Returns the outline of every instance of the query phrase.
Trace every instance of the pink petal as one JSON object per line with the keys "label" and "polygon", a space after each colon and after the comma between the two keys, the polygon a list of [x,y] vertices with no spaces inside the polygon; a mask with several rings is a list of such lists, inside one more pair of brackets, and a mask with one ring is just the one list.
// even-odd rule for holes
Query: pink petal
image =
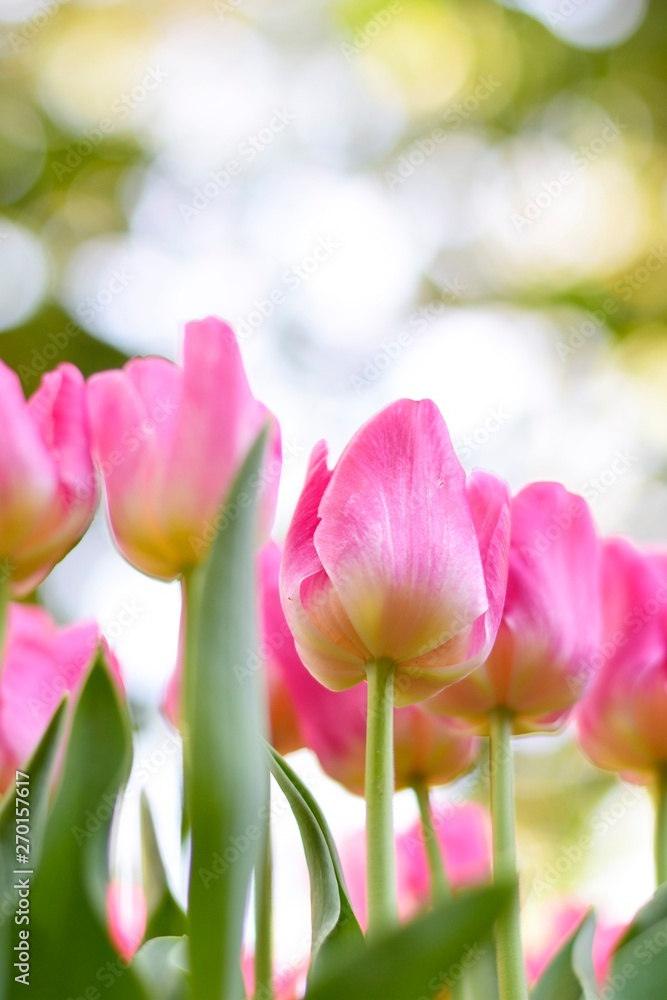
{"label": "pink petal", "polygon": [[[327,450],[325,442],[320,442],[312,451],[304,488],[299,499],[285,542],[280,583],[283,610],[296,642],[296,646],[308,668],[321,682],[334,689],[349,687],[366,678],[363,666],[367,656],[361,657],[351,650],[348,634],[333,634],[331,627],[327,628],[327,634],[321,631],[313,617],[319,609],[318,589],[327,596],[327,578],[322,576],[324,571],[314,544],[315,529],[319,523],[319,508],[322,497],[331,479],[331,474],[327,467]],[[334,615],[329,614],[329,626]]]}
{"label": "pink petal", "polygon": [[57,495],[58,483],[56,464],[41,436],[37,425],[26,403],[18,376],[0,361],[0,425],[3,429],[0,435],[0,558],[9,558],[10,568],[14,567],[13,550],[23,542],[48,513]]}
{"label": "pink petal", "polygon": [[[269,418],[267,410],[252,396],[235,335],[229,326],[216,318],[186,324],[184,344],[182,409],[169,463],[170,500],[167,509],[169,532],[177,536],[183,532],[189,540],[192,535],[202,531],[216,515],[250,448]],[[279,455],[275,425],[273,421],[271,458],[275,460]],[[267,495],[275,499],[278,477],[274,473]]]}
{"label": "pink petal", "polygon": [[321,521],[315,532],[315,548],[357,633],[374,657],[388,657],[398,662],[411,659],[441,644],[445,635],[455,635],[486,611],[488,603],[478,546],[465,487],[465,475],[454,452],[444,421],[434,403],[403,400],[391,405],[362,427],[344,451],[320,504]]}

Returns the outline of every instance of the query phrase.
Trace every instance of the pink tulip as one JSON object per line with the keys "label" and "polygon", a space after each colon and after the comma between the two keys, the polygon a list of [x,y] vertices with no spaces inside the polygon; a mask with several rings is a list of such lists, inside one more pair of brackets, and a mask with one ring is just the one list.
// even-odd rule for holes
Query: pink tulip
{"label": "pink tulip", "polygon": [[643,781],[654,771],[667,763],[667,555],[643,554],[628,542],[618,538],[604,543],[602,556],[604,621],[603,641],[586,665],[586,673],[591,676],[590,688],[577,710],[577,727],[580,744],[589,758],[600,768],[624,773],[627,778]]}
{"label": "pink tulip", "polygon": [[[434,806],[434,824],[449,883],[456,890],[477,885],[491,879],[491,827],[489,815],[483,807],[475,803],[468,802],[458,805],[441,803]],[[421,826],[418,821],[406,832],[396,839],[397,875],[399,910],[401,918],[407,921],[429,905],[431,897],[431,883],[425,844]],[[366,861],[364,831],[359,831],[342,844],[341,857],[350,898],[359,921],[365,927],[367,922],[366,897]]]}
{"label": "pink tulip", "polygon": [[475,473],[466,487],[465,474],[455,454],[443,418],[433,402],[403,400],[390,405],[361,428],[344,451],[332,473],[327,467],[324,442],[314,448],[306,482],[286,539],[281,584],[284,611],[305,665],[324,685],[337,691],[364,681],[367,662],[386,657],[396,663],[396,704],[408,704],[425,698],[463,676],[485,659],[496,635],[505,593],[509,503],[506,485],[490,475]]}
{"label": "pink tulip", "polygon": [[[13,604],[9,608],[6,642],[0,674],[0,791],[4,791],[10,784],[16,770],[26,764],[39,743],[64,693],[78,694],[94,658],[100,639],[98,627],[93,623],[78,624],[64,628],[57,628],[48,614],[38,606]],[[106,650],[107,660],[118,682],[122,686],[118,665],[114,657]]]}
{"label": "pink tulip", "polygon": [[26,402],[18,377],[0,361],[0,568],[0,583],[9,580],[11,592],[16,596],[27,594],[37,586],[80,539],[92,520],[98,501],[98,488],[93,466],[83,376],[74,366],[65,363],[44,376],[37,392]]}
{"label": "pink tulip", "polygon": [[490,713],[499,707],[513,711],[515,733],[556,729],[564,723],[582,691],[581,672],[598,646],[600,633],[600,572],[599,543],[586,501],[554,483],[535,483],[522,490],[512,501],[511,541],[506,601],[495,644],[484,666],[456,685],[445,690],[428,704],[436,711],[462,719],[484,731]]}
{"label": "pink tulip", "polygon": [[140,885],[123,883],[114,880],[107,886],[107,919],[109,936],[116,950],[125,962],[129,963],[141,944],[146,931],[147,909],[144,891]]}
{"label": "pink tulip", "polygon": [[[280,550],[274,543],[262,551],[263,606],[264,620],[263,653],[269,666],[269,688],[271,696],[271,717],[274,740],[283,732],[283,741],[287,742],[285,733],[292,735],[292,749],[305,745],[314,751],[326,773],[356,795],[364,795],[367,703],[365,690],[359,686],[340,692],[333,692],[324,687],[309,672],[301,661],[280,604],[278,589]],[[452,723],[426,712],[415,704],[394,710],[394,735],[396,784],[399,789],[418,784],[437,785],[447,783],[470,769],[478,756],[478,741]]]}
{"label": "pink tulip", "polygon": [[122,371],[107,371],[89,379],[89,395],[96,455],[105,483],[110,524],[119,549],[132,564],[147,574],[170,580],[202,561],[216,535],[237,513],[221,507],[261,428],[270,424],[270,455],[256,485],[262,495],[264,530],[268,532],[273,517],[281,464],[278,424],[251,394],[235,335],[225,323],[213,318],[185,325],[183,368],[157,356],[131,360]]}

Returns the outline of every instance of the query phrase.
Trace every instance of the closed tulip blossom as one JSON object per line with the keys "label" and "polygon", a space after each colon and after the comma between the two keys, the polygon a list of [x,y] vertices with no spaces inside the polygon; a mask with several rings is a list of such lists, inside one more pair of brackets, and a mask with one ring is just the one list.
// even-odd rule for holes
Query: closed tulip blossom
{"label": "closed tulip blossom", "polygon": [[604,544],[602,560],[603,574],[604,632],[598,656],[590,661],[591,683],[577,713],[577,728],[580,745],[590,760],[600,768],[621,773],[626,780],[653,784],[657,794],[655,853],[658,884],[667,881],[667,675],[667,554],[642,552],[623,539],[611,539]]}
{"label": "closed tulip blossom", "polygon": [[322,441],[313,451],[305,485],[286,538],[281,583],[284,610],[304,664],[325,686],[340,691],[366,679],[368,664],[383,660],[394,663],[396,701],[405,704],[421,700],[465,675],[485,659],[494,640],[504,598],[508,536],[508,498],[506,485],[491,475],[475,473],[468,482],[453,449],[444,420],[433,402],[402,400],[391,405],[367,422],[350,441],[332,472],[327,467],[327,447]]}
{"label": "closed tulip blossom", "polygon": [[[0,791],[6,790],[18,768],[24,767],[36,749],[63,695],[67,692],[77,695],[84,682],[100,642],[99,628],[95,623],[84,623],[58,628],[45,610],[32,605],[10,604],[6,641],[0,674]],[[118,683],[122,687],[118,664],[110,652],[106,650],[107,661]]]}
{"label": "closed tulip blossom", "polygon": [[0,587],[8,582],[11,595],[21,596],[33,590],[78,541],[89,526],[98,503],[98,488],[91,455],[91,444],[83,375],[73,366],[65,363],[44,376],[37,391],[26,402],[18,376],[0,361],[0,568]]}
{"label": "closed tulip blossom", "polygon": [[450,687],[428,703],[431,709],[459,718],[483,731],[488,731],[488,718],[499,709],[511,715],[514,732],[550,731],[563,725],[584,689],[587,665],[599,647],[601,623],[599,543],[587,503],[555,483],[535,483],[522,490],[512,501],[511,540],[506,602],[495,643],[484,665],[460,683]]}
{"label": "closed tulip blossom", "polygon": [[393,789],[393,704],[407,705],[420,701],[470,672],[486,659],[496,635],[504,598],[509,536],[509,499],[506,485],[491,475],[476,473],[468,481],[456,456],[443,417],[432,401],[399,400],[382,411],[356,432],[332,471],[327,466],[327,447],[321,442],[312,454],[306,482],[286,538],[281,577],[283,607],[301,659],[314,676],[329,689],[343,691],[366,679],[368,700],[365,778],[366,782],[369,898],[369,928],[373,934],[392,924],[396,910],[391,807]]}
{"label": "closed tulip blossom", "polygon": [[591,679],[588,691],[577,712],[577,726],[579,741],[587,756],[600,768],[620,772],[627,778],[646,782],[657,772],[667,767],[667,579],[667,556],[641,552],[624,539],[605,541],[602,554],[604,617],[604,634],[599,657],[591,661],[589,672]]}
{"label": "closed tulip blossom", "polygon": [[108,371],[91,377],[88,388],[96,457],[105,482],[109,520],[116,543],[126,559],[143,572],[162,579],[173,579],[202,562],[219,530],[239,512],[222,508],[232,485],[261,430],[268,425],[270,441],[265,465],[256,482],[249,485],[262,494],[263,530],[268,533],[273,517],[281,464],[278,426],[265,407],[252,396],[235,336],[229,326],[215,318],[186,324],[182,367],[159,357],[132,359],[121,371]]}
{"label": "closed tulip blossom", "polygon": [[[567,492],[563,486],[553,483],[534,483],[523,490],[512,500],[511,537],[506,598],[497,637],[484,665],[468,677],[437,695],[429,704],[434,710],[458,718],[480,731],[490,733],[491,795],[494,835],[494,872],[497,877],[516,877],[516,859],[511,734],[553,730],[564,724],[582,693],[586,668],[600,641],[600,546],[586,501]],[[522,954],[518,894],[515,889],[511,904],[498,920],[498,967],[500,1000],[528,1000],[528,991]]]}

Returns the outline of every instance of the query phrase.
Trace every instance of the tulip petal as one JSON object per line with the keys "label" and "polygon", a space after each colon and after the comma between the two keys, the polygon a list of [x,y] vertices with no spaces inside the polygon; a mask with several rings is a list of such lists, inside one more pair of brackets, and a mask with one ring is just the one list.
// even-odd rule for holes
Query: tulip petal
{"label": "tulip petal", "polygon": [[[303,660],[321,683],[335,690],[341,690],[365,679],[363,665],[369,656],[355,651],[362,645],[340,635],[331,640],[334,611],[326,608],[327,578],[312,540],[319,521],[319,508],[322,497],[331,479],[331,473],[327,466],[327,448],[325,442],[318,442],[311,455],[305,485],[300,497],[286,538],[281,569],[281,594],[284,614],[295,637],[296,646]],[[338,612],[344,615],[340,602],[336,602]]]}
{"label": "tulip petal", "polygon": [[42,438],[26,403],[19,379],[4,363],[0,362],[0,556],[11,558],[13,548],[22,541],[47,514],[57,493],[58,484],[55,464]]}
{"label": "tulip petal", "polygon": [[175,575],[174,565],[179,566],[180,555],[161,531],[160,512],[165,498],[158,486],[157,495],[154,484],[161,481],[161,466],[155,436],[141,432],[142,424],[151,418],[145,402],[133,381],[122,371],[111,371],[92,376],[88,383],[89,406],[97,459],[102,469],[106,488],[109,516],[116,541],[125,556],[155,576],[170,579]]}
{"label": "tulip petal", "polygon": [[455,454],[442,416],[433,402],[403,400],[391,405],[362,427],[345,450],[334,471],[320,505],[321,521],[315,532],[315,548],[357,633],[374,657],[388,657],[396,661],[409,660],[442,643],[442,635],[455,635],[487,611],[488,603],[481,561],[465,485],[465,475]]}
{"label": "tulip petal", "polygon": [[[190,539],[196,525],[202,532],[215,517],[231,485],[233,477],[268,418],[266,409],[252,396],[235,335],[229,326],[216,318],[186,324],[184,343],[182,407],[169,464],[170,501],[166,512],[168,531],[176,536],[181,532]],[[274,476],[274,492],[278,477]],[[275,455],[275,439],[272,446]]]}

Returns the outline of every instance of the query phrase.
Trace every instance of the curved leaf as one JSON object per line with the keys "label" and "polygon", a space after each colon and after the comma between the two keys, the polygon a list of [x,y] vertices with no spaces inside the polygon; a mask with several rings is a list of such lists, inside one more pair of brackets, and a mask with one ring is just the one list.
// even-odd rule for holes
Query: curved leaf
{"label": "curved leaf", "polygon": [[273,749],[269,748],[272,774],[288,800],[300,831],[310,876],[313,964],[311,968],[311,983],[315,976],[324,975],[328,967],[341,959],[341,950],[363,945],[363,933],[356,919],[346,888],[340,862],[334,841],[323,814],[312,794],[285,760]]}

